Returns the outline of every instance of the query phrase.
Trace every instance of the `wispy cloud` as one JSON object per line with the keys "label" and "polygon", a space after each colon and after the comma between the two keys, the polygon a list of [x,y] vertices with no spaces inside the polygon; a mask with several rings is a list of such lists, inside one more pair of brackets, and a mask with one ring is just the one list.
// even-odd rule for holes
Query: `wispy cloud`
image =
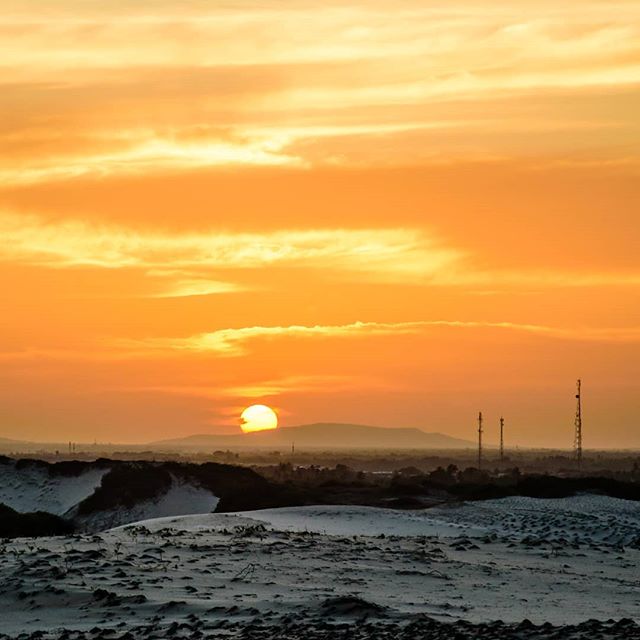
{"label": "wispy cloud", "polygon": [[236,356],[246,354],[246,342],[258,339],[326,338],[350,337],[380,335],[396,335],[402,333],[415,333],[421,327],[421,323],[404,323],[392,324],[356,322],[348,325],[325,325],[305,326],[301,325],[279,326],[263,326],[223,329],[208,333],[199,334],[185,338],[152,338],[140,341],[129,341],[120,343],[122,347],[129,346],[135,349],[146,348],[160,350],[173,350],[198,353],[215,352],[223,355]]}
{"label": "wispy cloud", "polygon": [[163,298],[180,298],[204,296],[212,295],[244,292],[248,290],[248,287],[229,282],[209,280],[205,279],[177,279],[176,281],[169,284],[166,289],[159,293],[152,294],[148,297]]}
{"label": "wispy cloud", "polygon": [[254,166],[304,166],[304,161],[284,150],[286,139],[249,140],[237,143],[214,140],[197,143],[181,143],[156,137],[136,140],[134,145],[114,150],[108,153],[93,153],[56,155],[38,159],[25,166],[0,166],[0,185],[21,185],[45,181],[66,180],[84,177],[107,177],[111,175],[157,173],[169,170],[188,170],[235,165]]}
{"label": "wispy cloud", "polygon": [[253,271],[269,268],[315,271],[326,279],[340,278],[355,281],[448,287],[516,288],[521,287],[584,287],[640,285],[640,271],[584,271],[544,268],[526,270],[509,268],[488,270],[477,266],[473,258],[460,248],[447,245],[424,229],[401,228],[281,230],[259,233],[219,231],[165,231],[96,224],[79,220],[47,221],[37,216],[0,212],[0,261],[57,269],[95,268],[136,270],[149,281],[149,291],[140,297],[188,297],[246,291],[256,287],[249,280],[241,284],[229,281],[226,275],[232,270]]}
{"label": "wispy cloud", "polygon": [[[225,166],[311,166],[324,163],[406,164],[408,156],[423,162],[426,154],[449,157],[462,153],[491,158],[504,153],[529,155],[541,146],[546,151],[571,150],[576,141],[576,111],[551,105],[558,126],[555,137],[541,140],[536,131],[549,118],[508,109],[496,119],[495,107],[509,97],[535,95],[537,101],[561,92],[565,98],[593,91],[608,94],[609,110],[599,111],[588,127],[593,130],[593,149],[601,149],[598,129],[622,123],[622,131],[610,149],[638,140],[638,129],[627,99],[615,96],[621,88],[636,88],[640,64],[637,43],[640,22],[634,2],[594,0],[562,5],[548,1],[523,0],[516,6],[467,0],[448,7],[408,0],[385,6],[377,0],[321,4],[301,0],[258,6],[254,3],[190,3],[178,13],[172,6],[118,4],[105,8],[78,0],[45,3],[48,8],[36,16],[21,2],[3,2],[0,31],[0,86],[3,96],[0,144],[11,145],[0,161],[0,183],[21,184],[137,173],[146,174]],[[431,139],[417,154],[405,132],[459,128],[461,137]],[[515,150],[503,125],[522,135]],[[212,132],[211,121],[230,129],[231,137]],[[198,139],[183,135],[187,129],[210,132]],[[378,154],[380,135],[395,141]],[[347,137],[358,150],[344,151]],[[140,126],[139,113],[144,113],[145,129]]]}
{"label": "wispy cloud", "polygon": [[568,328],[507,322],[487,322],[435,320],[393,323],[358,322],[342,325],[318,325],[262,326],[222,329],[208,333],[198,334],[184,338],[151,338],[143,340],[120,342],[120,347],[141,350],[147,349],[159,352],[174,351],[198,354],[214,353],[226,356],[243,356],[249,351],[248,343],[263,340],[365,338],[381,336],[396,336],[422,333],[430,329],[439,328],[495,330],[506,330],[565,340],[628,342],[640,340],[640,327],[622,328],[592,328],[586,327]]}
{"label": "wispy cloud", "polygon": [[[81,221],[45,222],[36,216],[0,215],[0,230],[3,240],[0,250],[0,259],[53,268],[95,267],[112,269],[125,268],[145,269],[156,275],[164,270],[177,270],[191,272],[192,280],[179,277],[174,286],[176,292],[200,289],[193,275],[194,270],[256,269],[271,266],[320,269],[330,272],[358,272],[378,275],[385,278],[400,278],[414,273],[424,277],[434,276],[460,259],[461,251],[441,246],[423,231],[406,229],[327,229],[257,233],[141,231],[122,227],[95,225]],[[203,283],[202,288],[209,286],[219,290],[217,284],[207,285]]]}
{"label": "wispy cloud", "polygon": [[[84,362],[150,360],[198,356],[243,357],[259,349],[260,343],[273,342],[290,343],[297,340],[360,340],[412,336],[437,337],[440,331],[466,331],[480,338],[488,332],[510,332],[550,339],[575,342],[640,343],[640,327],[557,326],[514,322],[464,321],[442,319],[401,322],[356,322],[340,325],[310,325],[260,326],[228,328],[182,337],[153,337],[137,339],[114,339],[82,343],[82,347],[30,348],[0,351],[0,360],[33,362],[66,360]],[[349,376],[329,374],[312,376],[290,376],[235,385],[225,384],[221,386],[183,385],[167,387],[143,387],[148,390],[172,392],[189,395],[217,397],[221,394],[254,397],[267,396],[283,393],[290,389],[303,389],[320,392],[331,387],[349,389],[352,381]],[[374,389],[382,383],[370,377],[365,385]],[[359,379],[354,388],[361,388],[363,380]]]}
{"label": "wispy cloud", "polygon": [[[554,4],[548,1],[523,0],[517,7],[488,2],[481,4],[468,0],[449,7],[437,6],[417,0],[404,0],[389,7],[372,0],[323,4],[320,12],[316,3],[307,1],[271,2],[268,7],[240,2],[214,7],[209,3],[192,3],[179,12],[169,6],[149,5],[123,6],[119,3],[105,10],[78,0],[46,4],[56,8],[36,17],[20,3],[4,2],[3,21],[6,41],[13,49],[14,74],[28,66],[50,71],[76,69],[128,68],[134,59],[147,66],[284,63],[293,60],[328,63],[336,60],[405,58],[413,64],[402,73],[410,72],[421,55],[427,64],[463,62],[480,69],[496,48],[506,53],[521,53],[518,63],[526,69],[539,65],[552,70],[555,62],[584,59],[608,46],[615,52],[631,50],[637,13],[633,2],[588,0],[579,6]],[[315,9],[313,24],[309,24],[309,12]]]}

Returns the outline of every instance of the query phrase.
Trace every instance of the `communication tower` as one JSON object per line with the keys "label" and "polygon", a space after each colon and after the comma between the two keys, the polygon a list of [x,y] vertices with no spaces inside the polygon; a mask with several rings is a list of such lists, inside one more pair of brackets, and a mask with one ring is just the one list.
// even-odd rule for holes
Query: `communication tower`
{"label": "communication tower", "polygon": [[483,419],[482,412],[479,412],[478,419],[478,469],[482,469],[482,445],[483,423]]}
{"label": "communication tower", "polygon": [[500,422],[500,459],[502,463],[504,460],[504,419],[501,415]]}
{"label": "communication tower", "polygon": [[581,396],[581,380],[577,379],[577,389],[576,398],[577,402],[575,418],[574,456],[579,466],[582,462],[583,453],[582,448],[582,419]]}

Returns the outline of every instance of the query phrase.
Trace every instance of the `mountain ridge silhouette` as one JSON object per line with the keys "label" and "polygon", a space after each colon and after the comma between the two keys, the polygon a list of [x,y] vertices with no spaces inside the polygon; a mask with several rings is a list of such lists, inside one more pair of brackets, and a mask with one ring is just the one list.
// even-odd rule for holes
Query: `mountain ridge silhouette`
{"label": "mountain ridge silhouette", "polygon": [[234,435],[194,434],[189,436],[150,442],[148,446],[161,447],[174,446],[182,448],[212,446],[230,446],[257,447],[283,445],[288,446],[292,445],[324,449],[339,448],[383,448],[440,449],[467,448],[475,446],[473,442],[436,432],[427,432],[417,428],[385,427],[346,423],[311,423],[295,426],[283,427],[273,430]]}

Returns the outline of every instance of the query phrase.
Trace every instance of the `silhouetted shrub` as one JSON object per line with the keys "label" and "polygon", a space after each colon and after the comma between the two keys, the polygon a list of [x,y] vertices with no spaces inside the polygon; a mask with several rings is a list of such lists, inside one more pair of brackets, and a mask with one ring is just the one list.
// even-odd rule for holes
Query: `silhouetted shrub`
{"label": "silhouetted shrub", "polygon": [[91,462],[87,461],[62,461],[49,465],[48,473],[50,477],[77,477],[91,470],[113,466],[112,462],[103,459]]}
{"label": "silhouetted shrub", "polygon": [[114,466],[102,479],[101,484],[93,494],[80,503],[78,510],[79,515],[87,515],[94,512],[123,507],[130,508],[139,503],[159,497],[168,491],[172,482],[170,473],[163,467],[149,463],[131,463]]}
{"label": "silhouetted shrub", "polygon": [[23,470],[31,468],[38,469],[46,471],[50,465],[46,462],[41,460],[31,459],[18,459],[15,464],[17,470]]}
{"label": "silhouetted shrub", "polygon": [[5,538],[26,537],[53,536],[64,535],[73,533],[74,529],[73,524],[57,516],[47,513],[42,512],[26,513],[19,513],[4,504],[0,504],[0,537]]}
{"label": "silhouetted shrub", "polygon": [[270,482],[249,468],[217,463],[193,464],[168,461],[160,463],[146,462],[119,463],[111,462],[112,468],[102,479],[100,487],[79,505],[78,514],[83,515],[121,507],[130,508],[139,503],[159,498],[171,488],[173,480],[202,487],[220,499],[215,511],[222,512],[249,510],[305,503],[297,489]]}
{"label": "silhouetted shrub", "polygon": [[640,500],[640,484],[633,482],[625,482],[609,478],[595,477],[558,478],[553,476],[532,475],[523,477],[517,484],[517,490],[520,495],[544,498],[562,498],[582,493],[601,494],[618,498],[636,501]]}
{"label": "silhouetted shrub", "polygon": [[526,476],[512,475],[505,478],[501,477],[492,479],[488,482],[475,484],[471,483],[459,484],[448,489],[450,493],[460,499],[469,500],[480,500],[500,498],[517,495],[535,498],[557,499],[569,497],[581,494],[599,494],[617,498],[636,501],[640,501],[640,483],[626,482],[609,478],[595,477],[573,477],[567,478],[548,475],[532,475]]}
{"label": "silhouetted shrub", "polygon": [[220,499],[215,512],[226,512],[295,505],[304,503],[298,490],[290,486],[272,483],[249,468],[217,463],[207,463],[199,465],[170,462],[166,464],[168,470],[176,477],[185,481],[191,481],[208,490]]}

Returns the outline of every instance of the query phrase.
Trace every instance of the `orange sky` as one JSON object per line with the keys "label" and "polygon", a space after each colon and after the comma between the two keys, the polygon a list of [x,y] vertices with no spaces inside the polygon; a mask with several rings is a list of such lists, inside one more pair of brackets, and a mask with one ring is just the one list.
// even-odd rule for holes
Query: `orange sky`
{"label": "orange sky", "polygon": [[0,436],[28,439],[137,442],[201,432],[238,430],[240,409],[256,401],[278,408],[282,424],[334,421],[417,427],[473,438],[478,409],[486,415],[488,440],[503,411],[512,445],[571,446],[575,378],[583,377],[586,447],[640,447],[640,117],[640,11],[636,0],[484,2],[288,0],[177,3],[165,1],[3,0],[0,15]]}

